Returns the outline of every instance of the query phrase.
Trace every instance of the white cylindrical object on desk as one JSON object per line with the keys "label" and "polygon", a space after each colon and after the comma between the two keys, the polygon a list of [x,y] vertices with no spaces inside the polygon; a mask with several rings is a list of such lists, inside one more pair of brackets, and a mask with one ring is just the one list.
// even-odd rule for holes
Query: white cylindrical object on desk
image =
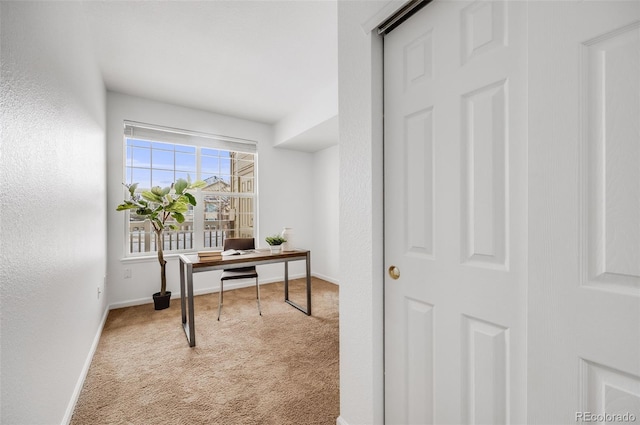
{"label": "white cylindrical object on desk", "polygon": [[287,241],[282,244],[282,250],[285,251],[293,251],[294,247],[292,242],[293,238],[293,229],[288,227],[285,227],[281,233],[281,236]]}

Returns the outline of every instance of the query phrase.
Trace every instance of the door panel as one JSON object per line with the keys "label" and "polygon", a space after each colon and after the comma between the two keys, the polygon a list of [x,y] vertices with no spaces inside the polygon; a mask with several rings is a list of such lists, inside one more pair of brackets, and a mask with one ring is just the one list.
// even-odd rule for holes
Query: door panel
{"label": "door panel", "polygon": [[385,356],[386,420],[388,424],[467,423],[504,423],[525,421],[525,329],[526,299],[525,276],[526,107],[526,72],[525,5],[514,2],[442,2],[435,0],[385,37],[385,255],[388,267],[395,265],[401,270],[397,281],[389,275],[385,282]]}
{"label": "door panel", "polygon": [[435,0],[385,37],[385,261],[401,270],[399,279],[389,275],[385,282],[385,390],[387,423],[554,423],[640,421],[640,1],[448,2]]}
{"label": "door panel", "polygon": [[592,2],[543,2],[530,4],[529,23],[541,29],[530,41],[530,160],[529,361],[529,401],[530,423],[592,422],[584,414],[611,415],[633,415],[640,421],[640,1]]}

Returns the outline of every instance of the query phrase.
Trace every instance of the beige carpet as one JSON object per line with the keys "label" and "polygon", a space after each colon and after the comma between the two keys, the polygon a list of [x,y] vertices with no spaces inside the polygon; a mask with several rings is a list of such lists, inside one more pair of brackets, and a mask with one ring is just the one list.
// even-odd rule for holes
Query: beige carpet
{"label": "beige carpet", "polygon": [[[307,316],[283,302],[283,283],[261,285],[262,317],[258,315],[255,299],[255,286],[225,292],[221,321],[217,321],[217,293],[195,297],[196,348],[189,347],[182,328],[179,300],[172,300],[170,309],[155,312],[152,305],[137,306],[110,311],[84,386],[71,421],[73,425],[100,424],[335,424],[339,413],[338,328],[338,286],[313,278],[312,317]],[[291,281],[289,298],[305,306],[304,279]]]}

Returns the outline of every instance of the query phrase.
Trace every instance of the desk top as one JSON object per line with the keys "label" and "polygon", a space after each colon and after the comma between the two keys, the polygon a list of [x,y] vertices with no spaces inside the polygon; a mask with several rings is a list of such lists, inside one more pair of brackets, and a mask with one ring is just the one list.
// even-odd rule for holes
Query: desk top
{"label": "desk top", "polygon": [[292,251],[286,251],[279,253],[273,255],[268,248],[266,249],[255,249],[255,253],[240,254],[225,256],[220,259],[200,259],[197,253],[193,254],[179,254],[180,261],[186,264],[190,264],[195,268],[219,266],[227,266],[235,264],[256,263],[261,262],[265,263],[272,262],[282,262],[289,258],[294,259],[300,259],[304,258],[309,254],[310,250],[301,250],[297,249]]}

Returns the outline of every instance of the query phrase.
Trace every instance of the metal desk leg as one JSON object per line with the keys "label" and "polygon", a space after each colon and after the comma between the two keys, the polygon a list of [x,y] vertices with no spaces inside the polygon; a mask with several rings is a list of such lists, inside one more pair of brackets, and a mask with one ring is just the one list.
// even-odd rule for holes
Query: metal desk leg
{"label": "metal desk leg", "polygon": [[184,264],[181,258],[179,262],[180,284],[181,308],[182,322],[183,326],[187,322],[186,315],[186,302],[185,279],[185,275],[184,277],[185,269]]}
{"label": "metal desk leg", "polygon": [[[190,347],[196,346],[195,339],[194,299],[193,294],[193,268],[191,264],[186,265],[186,292],[185,289],[185,269],[184,264],[180,261],[180,274],[181,296],[182,322],[185,333]],[[188,322],[187,319],[187,311],[188,309]],[[186,301],[185,298],[185,291],[186,293]]]}
{"label": "metal desk leg", "polygon": [[194,304],[193,281],[193,268],[190,263],[187,267],[187,290],[189,313],[189,337],[190,347],[194,347],[196,345],[195,336],[195,317]]}
{"label": "metal desk leg", "polygon": [[289,300],[289,285],[288,276],[288,261],[284,261],[284,291],[285,301]]}
{"label": "metal desk leg", "polygon": [[310,253],[306,253],[306,300],[307,304],[306,309],[297,304],[289,299],[288,288],[288,263],[289,262],[285,261],[285,302],[289,304],[307,315],[311,315],[311,280],[310,257]]}
{"label": "metal desk leg", "polygon": [[310,252],[307,252],[306,257],[306,291],[307,315],[311,316],[311,306],[312,308],[311,299],[311,273],[310,256]]}

